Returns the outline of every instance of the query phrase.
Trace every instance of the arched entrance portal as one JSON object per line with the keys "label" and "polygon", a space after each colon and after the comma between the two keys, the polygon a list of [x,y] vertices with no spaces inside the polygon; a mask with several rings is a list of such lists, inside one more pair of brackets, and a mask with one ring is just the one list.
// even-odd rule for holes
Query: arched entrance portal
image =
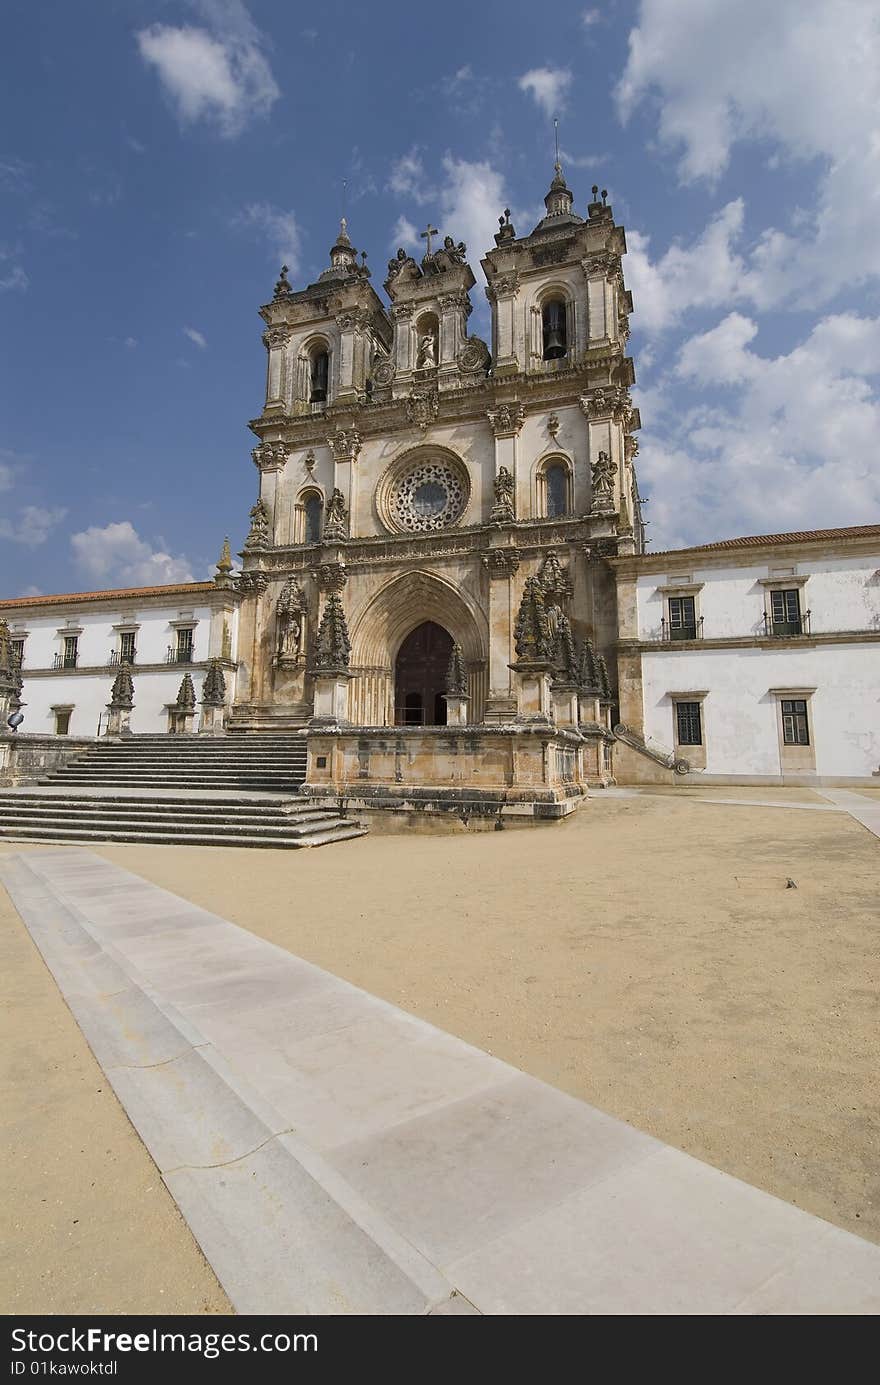
{"label": "arched entrance portal", "polygon": [[399,725],[445,725],[447,720],[445,699],[446,676],[453,645],[452,638],[445,629],[433,622],[426,621],[413,630],[400,646],[395,665],[395,723]]}

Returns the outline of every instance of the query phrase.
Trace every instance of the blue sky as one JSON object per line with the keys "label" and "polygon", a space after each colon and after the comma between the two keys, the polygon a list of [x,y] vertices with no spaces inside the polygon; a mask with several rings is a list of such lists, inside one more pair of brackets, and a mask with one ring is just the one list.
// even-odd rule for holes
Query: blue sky
{"label": "blue sky", "polygon": [[552,170],[552,114],[559,112],[566,175],[582,214],[594,181],[607,188],[630,245],[624,268],[635,299],[632,342],[643,422],[639,463],[654,548],[741,534],[880,520],[880,234],[880,13],[874,0],[640,0],[546,7],[500,0],[435,7],[225,0],[16,0],[5,10],[0,99],[0,592],[9,595],[201,578],[211,570],[225,532],[240,546],[257,487],[246,422],[261,409],[265,362],[256,308],[268,299],[282,257],[302,284],[324,268],[340,215],[344,178],[352,240],[367,251],[379,291],[388,256],[428,221],[466,242],[478,282],[472,326],[486,335],[480,259],[505,204],[521,232],[536,220]]}

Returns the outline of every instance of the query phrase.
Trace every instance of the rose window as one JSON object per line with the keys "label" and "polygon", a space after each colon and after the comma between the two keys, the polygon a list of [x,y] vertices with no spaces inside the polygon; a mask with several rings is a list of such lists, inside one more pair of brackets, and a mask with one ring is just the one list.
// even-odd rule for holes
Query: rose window
{"label": "rose window", "polygon": [[394,525],[406,531],[419,532],[438,530],[454,524],[464,512],[468,497],[467,479],[452,463],[442,459],[418,463],[399,477],[393,485],[389,499],[389,508]]}

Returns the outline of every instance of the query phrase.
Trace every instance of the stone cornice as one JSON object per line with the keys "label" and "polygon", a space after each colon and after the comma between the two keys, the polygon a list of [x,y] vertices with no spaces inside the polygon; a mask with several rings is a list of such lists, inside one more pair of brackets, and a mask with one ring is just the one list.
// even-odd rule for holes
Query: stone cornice
{"label": "stone cornice", "polygon": [[[20,671],[25,682],[31,678],[49,678],[90,676],[111,681],[119,667],[102,664],[93,666],[79,666],[72,668],[25,667]],[[137,695],[137,678],[144,674],[166,673],[180,677],[181,671],[186,672],[205,670],[209,667],[209,660],[184,664],[172,663],[136,663],[130,667]],[[224,667],[235,668],[236,664],[229,660],[220,660]]]}
{"label": "stone cornice", "polygon": [[777,636],[749,635],[677,641],[624,638],[617,640],[617,647],[620,652],[659,652],[674,655],[682,653],[694,654],[704,650],[714,650],[754,648],[770,651],[811,648],[823,645],[838,645],[854,643],[880,643],[880,630],[818,632],[799,636]]}

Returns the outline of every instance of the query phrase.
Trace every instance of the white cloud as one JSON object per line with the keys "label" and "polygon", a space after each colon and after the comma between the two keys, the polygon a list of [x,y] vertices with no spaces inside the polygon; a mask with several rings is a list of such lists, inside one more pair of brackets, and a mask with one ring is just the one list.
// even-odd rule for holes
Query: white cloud
{"label": "white cloud", "polygon": [[269,203],[253,203],[246,206],[235,219],[235,224],[240,227],[256,230],[271,249],[274,258],[278,264],[285,263],[293,276],[298,272],[301,252],[301,234],[294,211],[285,211]]}
{"label": "white cloud", "polygon": [[244,5],[235,0],[193,0],[193,4],[207,22],[210,28],[154,24],[136,34],[141,58],[156,69],[161,83],[183,125],[202,120],[214,125],[223,137],[235,137],[251,119],[266,116],[281,94],[263,50],[264,41]]}
{"label": "white cloud", "polygon": [[[847,313],[825,317],[791,352],[768,358],[753,348],[758,324],[735,312],[706,332],[690,338],[680,350],[674,374],[695,390],[690,408],[677,408],[673,381],[669,378],[644,406],[645,429],[641,437],[640,477],[643,491],[651,497],[652,544],[656,549],[741,534],[846,525],[880,515],[880,475],[874,463],[880,420],[880,320]],[[656,408],[664,388],[668,396],[665,407]]]}
{"label": "white cloud", "polygon": [[832,6],[824,0],[741,0],[735,7],[725,0],[642,0],[638,26],[630,33],[628,62],[616,92],[619,110],[624,121],[644,101],[657,101],[660,141],[679,152],[682,180],[715,179],[727,169],[734,147],[742,141],[769,141],[777,147],[770,156],[815,163],[818,179],[815,207],[798,212],[787,227],[766,229],[749,260],[754,301],[770,305],[790,300],[798,305],[826,301],[846,285],[880,274],[880,239],[875,232],[880,216],[880,28],[875,0],[839,0]]}
{"label": "white cloud", "polygon": [[570,70],[547,67],[540,67],[528,71],[519,78],[518,85],[521,91],[530,93],[545,115],[552,118],[564,108],[568,88],[572,80],[572,74]]}
{"label": "white cloud", "polygon": [[581,17],[583,25],[588,28],[593,26],[600,22],[602,17],[600,9],[595,8],[583,11]]}
{"label": "white cloud", "polygon": [[389,245],[393,251],[402,246],[408,250],[414,251],[420,246],[419,234],[415,226],[403,215],[399,215],[391,234]]}
{"label": "white cloud", "polygon": [[28,275],[20,265],[14,262],[15,252],[7,247],[0,245],[0,292],[11,291],[23,291],[27,289],[30,283]]}
{"label": "white cloud", "polygon": [[407,196],[418,202],[424,202],[433,197],[434,191],[427,181],[423,164],[417,147],[413,147],[408,153],[401,156],[393,163],[388,184],[390,190],[399,196]]}
{"label": "white cloud", "polygon": [[14,483],[14,471],[12,466],[0,460],[0,491],[11,489]]}
{"label": "white cloud", "polygon": [[87,579],[98,587],[159,585],[194,581],[189,561],[181,556],[175,557],[159,548],[155,549],[142,539],[129,521],[120,521],[101,527],[93,526],[71,536],[71,545],[77,566]]}
{"label": "white cloud", "polygon": [[748,298],[752,287],[746,276],[746,267],[741,255],[733,248],[743,229],[744,207],[743,199],[735,199],[716,213],[697,240],[686,246],[674,244],[656,261],[650,260],[650,238],[636,230],[627,231],[626,279],[633,293],[637,327],[650,335],[666,329],[691,309],[724,306]]}
{"label": "white cloud", "polygon": [[52,530],[66,516],[66,510],[62,508],[47,508],[31,505],[27,505],[19,509],[17,523],[7,519],[0,519],[0,537],[28,547],[38,547],[44,543]]}
{"label": "white cloud", "polygon": [[136,337],[129,336],[124,339],[124,345],[127,350],[135,350],[138,344]]}
{"label": "white cloud", "polygon": [[207,348],[207,340],[203,334],[196,329],[186,326],[182,330],[184,335],[190,339],[199,349],[203,350]]}

